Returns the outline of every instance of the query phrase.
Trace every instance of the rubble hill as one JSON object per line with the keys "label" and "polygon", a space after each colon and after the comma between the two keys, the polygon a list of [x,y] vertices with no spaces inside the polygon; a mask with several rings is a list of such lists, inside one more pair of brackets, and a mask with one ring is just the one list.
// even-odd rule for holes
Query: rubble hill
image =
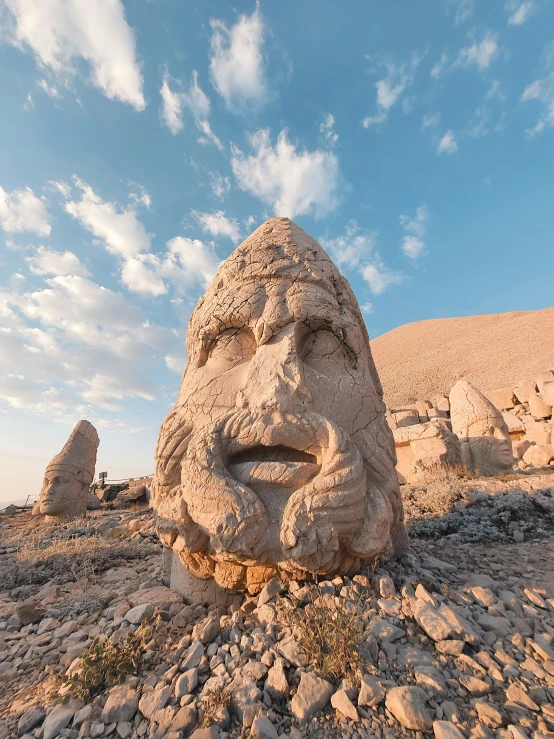
{"label": "rubble hill", "polygon": [[382,382],[386,405],[395,408],[421,399],[447,394],[457,380],[463,378],[468,380],[483,392],[506,386],[516,386],[520,381],[536,376],[541,372],[554,367],[554,307],[541,310],[427,320],[403,325],[371,341],[371,349]]}

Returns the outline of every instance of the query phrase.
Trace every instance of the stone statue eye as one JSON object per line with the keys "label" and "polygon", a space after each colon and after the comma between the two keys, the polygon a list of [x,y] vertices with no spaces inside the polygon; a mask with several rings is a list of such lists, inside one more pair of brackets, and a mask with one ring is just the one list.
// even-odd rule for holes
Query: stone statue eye
{"label": "stone statue eye", "polygon": [[256,344],[253,332],[247,327],[229,328],[218,335],[210,344],[207,363],[221,365],[224,371],[248,361],[253,357],[256,349]]}
{"label": "stone statue eye", "polygon": [[323,375],[332,376],[343,371],[346,366],[352,363],[345,345],[334,333],[326,329],[320,329],[309,334],[305,337],[301,351],[301,355],[303,362]]}

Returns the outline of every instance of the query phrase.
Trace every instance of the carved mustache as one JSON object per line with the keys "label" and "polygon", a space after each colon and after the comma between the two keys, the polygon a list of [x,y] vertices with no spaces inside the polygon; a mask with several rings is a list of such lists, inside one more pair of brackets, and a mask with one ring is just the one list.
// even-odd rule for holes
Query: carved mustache
{"label": "carved mustache", "polygon": [[320,471],[308,484],[295,491],[288,500],[283,516],[280,535],[283,549],[297,565],[318,552],[325,550],[325,556],[329,561],[338,556],[341,534],[359,527],[364,510],[366,488],[365,471],[360,453],[347,434],[335,424],[316,413],[307,413],[301,417],[292,414],[254,413],[247,409],[237,409],[213,424],[192,435],[182,466],[183,495],[190,517],[209,534],[211,547],[216,554],[231,554],[254,560],[264,548],[263,536],[268,526],[267,514],[264,505],[250,488],[232,477],[225,465],[230,456],[258,446],[271,447],[285,446],[316,457]]}

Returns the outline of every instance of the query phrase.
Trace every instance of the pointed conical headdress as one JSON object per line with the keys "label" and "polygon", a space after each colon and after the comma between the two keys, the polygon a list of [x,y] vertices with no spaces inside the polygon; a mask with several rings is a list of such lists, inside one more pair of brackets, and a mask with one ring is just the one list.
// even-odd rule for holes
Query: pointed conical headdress
{"label": "pointed conical headdress", "polygon": [[465,430],[475,423],[482,421],[494,421],[502,426],[506,425],[501,413],[484,395],[467,380],[459,380],[453,387],[449,395],[451,419],[453,431],[459,436],[465,436]]}
{"label": "pointed conical headdress", "polygon": [[53,458],[47,467],[47,471],[54,469],[81,475],[83,481],[88,485],[93,482],[99,440],[98,433],[92,424],[84,419],[78,422],[60,453]]}
{"label": "pointed conical headdress", "polygon": [[221,265],[204,296],[200,299],[190,320],[187,344],[197,339],[203,320],[203,304],[212,306],[211,297],[240,283],[257,282],[264,284],[278,280],[288,280],[295,283],[313,283],[334,297],[342,314],[345,327],[356,323],[364,336],[364,346],[362,350],[366,353],[371,373],[378,393],[382,396],[381,384],[372,358],[367,331],[358,302],[347,280],[340,272],[324,249],[308,234],[291,220],[283,217],[273,217],[264,222],[243,241],[227,258]]}

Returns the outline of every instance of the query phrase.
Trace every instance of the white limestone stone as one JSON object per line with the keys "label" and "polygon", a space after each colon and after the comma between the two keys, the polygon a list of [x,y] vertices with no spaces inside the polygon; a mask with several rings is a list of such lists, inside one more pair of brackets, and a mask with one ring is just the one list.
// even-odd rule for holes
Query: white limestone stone
{"label": "white limestone stone", "polygon": [[177,553],[184,566],[197,578],[212,579],[225,589],[258,593],[273,576],[286,580],[313,574],[334,575],[350,572],[379,553],[402,553],[406,547],[401,499],[395,469],[394,441],[386,423],[380,383],[371,354],[367,331],[352,289],[321,247],[288,218],[273,218],[263,224],[227,258],[192,315],[187,336],[189,356],[177,402],[162,425],[158,441],[152,495],[158,533],[164,544]]}

